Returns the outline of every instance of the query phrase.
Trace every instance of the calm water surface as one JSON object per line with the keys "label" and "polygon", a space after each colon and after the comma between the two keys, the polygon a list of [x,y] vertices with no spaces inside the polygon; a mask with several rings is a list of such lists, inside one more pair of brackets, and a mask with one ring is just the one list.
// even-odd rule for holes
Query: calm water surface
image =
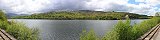
{"label": "calm water surface", "polygon": [[[113,28],[113,26],[119,21],[117,20],[48,20],[34,19],[8,19],[11,20],[15,20],[15,21],[24,23],[27,27],[31,28],[35,28],[39,29],[40,33],[39,37],[43,40],[79,40],[79,35],[82,31],[84,29],[88,30],[93,29],[95,30],[96,34],[100,36],[100,37]],[[144,20],[145,20],[147,19],[143,19],[139,20],[133,20],[131,21],[131,25],[136,24],[134,23],[139,23]]]}

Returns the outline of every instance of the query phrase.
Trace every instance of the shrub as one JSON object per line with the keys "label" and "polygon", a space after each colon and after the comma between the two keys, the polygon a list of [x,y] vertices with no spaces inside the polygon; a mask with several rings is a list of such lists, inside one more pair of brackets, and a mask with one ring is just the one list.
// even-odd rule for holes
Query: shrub
{"label": "shrub", "polygon": [[25,25],[19,22],[17,22],[11,21],[11,23],[8,27],[7,25],[6,33],[7,32],[12,35],[19,40],[38,40],[38,30],[36,29],[31,29],[25,26],[23,26]]}
{"label": "shrub", "polygon": [[80,40],[99,40],[99,39],[96,35],[94,31],[95,30],[90,30],[88,33],[85,29],[82,34],[80,36]]}
{"label": "shrub", "polygon": [[[125,22],[121,21],[120,21],[114,26],[113,30],[109,31],[111,32],[106,33],[106,36],[105,34],[103,38],[99,38],[99,39],[100,40],[136,40],[137,39],[148,31],[152,28],[159,23],[160,23],[160,18],[158,17],[154,17],[154,18],[143,21],[139,24],[136,24],[132,26],[130,24],[130,20],[126,20]],[[94,37],[92,36],[93,37],[86,35],[85,36],[86,38],[89,37],[89,38],[93,38],[94,39],[99,37],[95,37],[97,36],[94,34],[90,34],[93,35],[94,35]],[[84,39],[84,40],[88,40],[88,39]],[[86,33],[89,34],[91,33]]]}
{"label": "shrub", "polygon": [[160,23],[159,20],[160,22],[160,18],[156,17],[153,18],[145,21],[144,21],[139,24],[134,25],[132,29],[132,36],[133,40],[135,40],[141,36],[152,28],[159,23]]}
{"label": "shrub", "polygon": [[12,22],[8,22],[6,18],[6,17],[2,11],[0,11],[0,28],[6,30],[6,32],[13,36],[18,40],[39,40],[38,35],[38,30],[36,29],[31,29],[23,25],[25,24],[18,22],[10,21]]}
{"label": "shrub", "polygon": [[102,40],[114,40],[112,39],[117,40],[126,40],[131,39],[131,38],[130,34],[131,36],[130,32],[131,34],[131,29],[130,20],[128,20],[125,22],[120,21],[116,24],[118,25],[115,25],[115,28],[110,32],[106,34],[107,35],[103,37]]}

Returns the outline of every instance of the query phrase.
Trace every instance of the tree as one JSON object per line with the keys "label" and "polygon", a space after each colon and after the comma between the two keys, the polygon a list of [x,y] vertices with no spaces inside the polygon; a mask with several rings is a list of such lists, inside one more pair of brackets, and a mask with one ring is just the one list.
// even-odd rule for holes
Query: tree
{"label": "tree", "polygon": [[160,16],[160,12],[158,12],[154,15],[156,16]]}
{"label": "tree", "polygon": [[5,15],[3,11],[1,9],[0,12],[0,20],[5,21],[7,20]]}

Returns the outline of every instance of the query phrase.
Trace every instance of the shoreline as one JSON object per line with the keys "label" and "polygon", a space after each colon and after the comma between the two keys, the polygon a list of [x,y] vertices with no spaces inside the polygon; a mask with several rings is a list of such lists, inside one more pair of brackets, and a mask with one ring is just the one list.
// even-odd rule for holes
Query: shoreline
{"label": "shoreline", "polygon": [[[96,19],[32,19],[35,20],[98,20]],[[132,20],[142,20],[140,19],[129,19]],[[127,20],[125,19],[116,19],[119,20]],[[149,18],[143,18],[146,19],[151,19]],[[109,20],[113,20],[111,19],[106,19]],[[7,18],[10,19],[12,18]],[[25,19],[25,18],[24,17],[24,19]]]}

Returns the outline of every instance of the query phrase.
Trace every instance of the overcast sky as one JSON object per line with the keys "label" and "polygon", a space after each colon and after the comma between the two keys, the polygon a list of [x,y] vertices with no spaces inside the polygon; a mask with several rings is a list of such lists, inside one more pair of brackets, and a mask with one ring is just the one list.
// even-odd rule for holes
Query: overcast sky
{"label": "overcast sky", "polygon": [[154,15],[155,13],[160,11],[160,0],[0,0],[0,9],[2,9],[6,11],[8,13],[24,14],[31,14],[35,12],[44,12],[48,11],[63,10],[90,10],[105,11],[119,11],[130,12],[140,14],[150,15]]}

